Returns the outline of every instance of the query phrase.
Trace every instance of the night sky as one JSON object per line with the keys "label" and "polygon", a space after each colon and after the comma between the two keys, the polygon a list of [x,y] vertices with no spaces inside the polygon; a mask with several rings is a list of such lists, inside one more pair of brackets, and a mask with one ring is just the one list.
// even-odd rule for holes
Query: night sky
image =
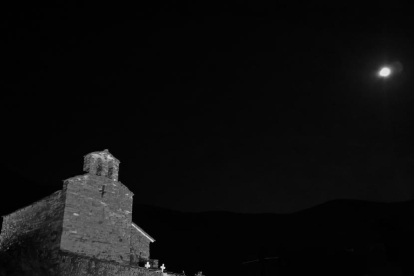
{"label": "night sky", "polygon": [[[87,4],[58,1],[41,7],[21,4],[1,10],[2,44],[6,44],[1,56],[2,128],[2,166],[9,175],[17,175],[28,182],[13,183],[14,176],[2,184],[1,201],[31,199],[32,194],[24,192],[28,186],[60,190],[64,179],[83,174],[83,156],[91,152],[107,149],[121,162],[119,179],[136,195],[134,202],[184,211],[222,210],[246,213],[274,212],[289,213],[305,209],[338,198],[388,202],[414,199],[414,119],[413,75],[414,71],[414,20],[409,8],[392,4],[368,6],[352,4],[255,4],[222,2],[194,3],[185,1],[138,4],[98,1]],[[377,74],[382,65],[402,64],[402,70],[386,79],[380,79]],[[17,184],[22,193],[12,197],[7,191]]]}

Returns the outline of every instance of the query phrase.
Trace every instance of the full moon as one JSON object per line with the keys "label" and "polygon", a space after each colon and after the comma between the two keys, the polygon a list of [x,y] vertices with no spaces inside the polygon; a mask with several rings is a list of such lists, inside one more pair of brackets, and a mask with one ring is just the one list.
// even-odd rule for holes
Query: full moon
{"label": "full moon", "polygon": [[379,75],[382,77],[388,77],[391,73],[391,72],[390,68],[386,67],[384,67],[380,70]]}

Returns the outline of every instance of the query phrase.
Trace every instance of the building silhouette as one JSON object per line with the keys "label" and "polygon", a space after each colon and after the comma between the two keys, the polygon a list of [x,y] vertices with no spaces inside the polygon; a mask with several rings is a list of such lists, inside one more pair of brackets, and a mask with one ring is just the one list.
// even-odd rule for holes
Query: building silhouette
{"label": "building silhouette", "polygon": [[[43,199],[3,217],[3,222],[0,237],[0,250],[7,261],[9,272],[18,275],[104,275],[139,275],[143,276],[160,273],[157,260],[150,260],[150,244],[155,240],[136,224],[132,222],[133,193],[124,185],[118,181],[119,167],[120,162],[106,150],[98,152],[92,152],[84,157],[84,175],[76,176],[65,180],[62,189]],[[152,269],[148,269],[149,263]]]}

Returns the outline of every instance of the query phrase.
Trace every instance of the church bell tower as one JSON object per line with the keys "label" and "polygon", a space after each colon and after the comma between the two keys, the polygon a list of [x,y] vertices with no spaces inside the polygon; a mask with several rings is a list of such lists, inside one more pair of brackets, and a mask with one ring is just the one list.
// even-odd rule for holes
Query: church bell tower
{"label": "church bell tower", "polygon": [[107,149],[103,151],[99,152],[94,152],[87,154],[84,158],[84,171],[89,173],[89,174],[106,177],[114,181],[118,181],[119,166],[120,162],[115,158],[111,155]]}
{"label": "church bell tower", "polygon": [[108,152],[108,150],[88,153],[84,158],[84,170],[86,174],[79,176],[73,177],[65,181],[64,188],[66,194],[61,245],[61,250],[77,254],[120,263],[129,263],[130,259],[132,212],[133,193],[124,185],[118,181],[119,169],[119,161]]}

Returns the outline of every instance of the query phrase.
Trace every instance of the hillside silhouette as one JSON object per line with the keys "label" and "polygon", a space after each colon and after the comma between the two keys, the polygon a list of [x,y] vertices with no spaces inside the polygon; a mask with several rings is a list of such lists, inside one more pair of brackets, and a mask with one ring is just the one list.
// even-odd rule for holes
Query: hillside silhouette
{"label": "hillside silhouette", "polygon": [[[408,275],[412,272],[411,263],[414,225],[412,220],[414,201],[391,203],[383,203],[352,200],[334,200],[297,213],[289,214],[240,214],[225,212],[185,213],[139,205],[134,206],[134,220],[139,222],[145,230],[151,232],[157,241],[152,246],[153,257],[158,258],[171,269],[180,271],[184,269],[195,271],[201,270],[209,275],[234,275],[239,274],[248,275],[293,275],[312,272],[325,275],[334,273],[341,275],[380,275],[391,270],[394,275]],[[259,261],[242,264],[254,260]],[[269,259],[276,256],[279,259]]]}

